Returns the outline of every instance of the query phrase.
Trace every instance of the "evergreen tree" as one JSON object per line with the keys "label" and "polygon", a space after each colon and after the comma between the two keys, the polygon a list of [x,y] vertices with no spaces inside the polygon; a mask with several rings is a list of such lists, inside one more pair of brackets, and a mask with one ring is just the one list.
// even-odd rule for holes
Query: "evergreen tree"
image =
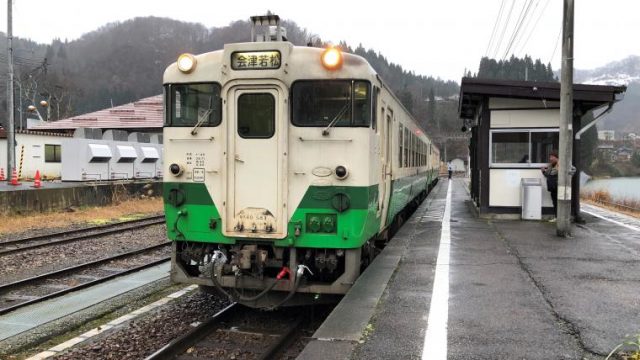
{"label": "evergreen tree", "polygon": [[436,104],[435,101],[435,95],[433,89],[434,88],[430,88],[428,96],[427,111],[426,115],[427,119],[427,123],[433,125],[431,126],[436,126],[435,111]]}
{"label": "evergreen tree", "polygon": [[485,57],[480,60],[479,69],[476,77],[488,79],[517,80],[523,80],[527,79],[531,81],[556,81],[550,64],[547,66],[542,63],[540,59],[533,61],[531,57],[527,55],[523,58],[517,58],[513,55],[507,60],[503,61],[499,61]]}

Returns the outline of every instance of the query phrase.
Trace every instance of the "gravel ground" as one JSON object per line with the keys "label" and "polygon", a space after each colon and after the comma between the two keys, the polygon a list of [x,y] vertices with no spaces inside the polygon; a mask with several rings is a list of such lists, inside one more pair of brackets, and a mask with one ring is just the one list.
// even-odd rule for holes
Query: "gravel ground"
{"label": "gravel ground", "polygon": [[[86,359],[142,359],[156,351],[173,339],[181,335],[197,323],[205,320],[229,304],[227,300],[218,296],[196,291],[140,318],[124,324],[122,326],[53,358],[57,360]],[[181,358],[208,359],[253,359],[276,340],[267,334],[278,334],[288,327],[297,316],[305,313],[305,321],[298,337],[281,359],[294,359],[302,350],[315,330],[332,310],[333,306],[318,306],[314,308],[283,308],[275,312],[266,312],[247,308],[239,318],[232,320],[214,332],[197,345],[189,349]]]}
{"label": "gravel ground", "polygon": [[[82,229],[96,226],[96,224],[84,223],[72,223],[67,226],[57,227],[45,227],[23,231],[19,231],[8,233],[0,234],[0,243],[6,241],[31,237],[43,235],[52,234],[63,231],[67,231],[71,230]],[[146,214],[142,217],[147,217],[160,215],[164,214],[161,211],[156,213],[152,213]],[[116,220],[103,225],[120,222]]]}
{"label": "gravel ground", "polygon": [[198,291],[194,291],[150,313],[126,323],[117,328],[66,352],[53,358],[58,360],[95,359],[116,359],[120,360],[133,359],[142,359],[151,354],[173,339],[190,329],[192,323],[203,321],[228,305],[228,300],[219,296],[211,295]]}
{"label": "gravel ground", "polygon": [[102,258],[161,243],[167,241],[165,224],[161,224],[104,236],[63,244],[0,256],[0,269],[2,269],[2,278],[0,278],[0,284],[4,284],[33,276]]}

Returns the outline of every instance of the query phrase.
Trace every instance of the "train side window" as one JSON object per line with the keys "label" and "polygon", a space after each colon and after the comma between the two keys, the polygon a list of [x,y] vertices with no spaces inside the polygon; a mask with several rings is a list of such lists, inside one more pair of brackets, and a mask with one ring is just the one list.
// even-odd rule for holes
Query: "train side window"
{"label": "train side window", "polygon": [[166,116],[165,125],[175,127],[192,127],[198,124],[204,127],[213,127],[218,126],[221,122],[222,114],[221,110],[220,85],[215,83],[201,83],[197,84],[175,84],[169,85],[167,93],[167,98],[169,105],[165,108]]}
{"label": "train side window", "polygon": [[[372,95],[371,108],[371,126],[374,131],[376,131],[378,126],[377,122],[378,118],[377,113],[377,109],[379,88],[377,87],[373,87]],[[382,118],[380,119],[384,119],[384,115],[380,117]]]}
{"label": "train side window", "polygon": [[412,132],[410,132],[409,141],[410,141],[409,146],[409,161],[408,165],[409,167],[413,167],[414,159],[414,145],[415,141],[414,140],[414,136]]}
{"label": "train side window", "polygon": [[409,130],[406,126],[404,129],[404,167],[409,167],[409,140],[410,142],[409,135]]}
{"label": "train side window", "polygon": [[412,160],[412,166],[415,167],[417,166],[417,137],[414,135],[412,136],[413,140],[413,144],[412,151],[413,149]]}
{"label": "train side window", "polygon": [[404,128],[402,124],[401,123],[399,124],[398,133],[399,134],[398,141],[399,146],[398,159],[399,167],[401,168],[405,166],[403,166],[404,140],[403,133],[404,135]]}
{"label": "train side window", "polygon": [[243,138],[263,138],[261,139],[271,138],[275,132],[275,99],[273,95],[268,93],[246,93],[239,96],[237,102],[237,130],[239,135]]}

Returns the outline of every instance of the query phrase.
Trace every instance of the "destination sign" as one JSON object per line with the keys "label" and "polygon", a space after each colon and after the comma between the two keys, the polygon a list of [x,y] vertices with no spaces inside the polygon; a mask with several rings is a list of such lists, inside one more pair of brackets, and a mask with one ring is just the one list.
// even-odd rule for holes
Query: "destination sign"
{"label": "destination sign", "polygon": [[231,56],[231,65],[233,70],[251,70],[274,69],[278,69],[281,64],[281,55],[279,51],[252,51],[250,52],[234,52]]}

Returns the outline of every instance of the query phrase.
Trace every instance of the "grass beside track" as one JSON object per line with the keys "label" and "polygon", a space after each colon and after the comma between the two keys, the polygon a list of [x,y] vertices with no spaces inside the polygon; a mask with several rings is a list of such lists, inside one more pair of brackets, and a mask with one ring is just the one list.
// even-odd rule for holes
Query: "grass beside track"
{"label": "grass beside track", "polygon": [[101,207],[90,207],[75,209],[70,212],[67,211],[5,217],[0,224],[0,235],[27,231],[32,229],[68,227],[74,225],[100,225],[112,222],[131,220],[157,213],[163,212],[163,202],[161,197],[151,198],[128,200],[112,205]]}

